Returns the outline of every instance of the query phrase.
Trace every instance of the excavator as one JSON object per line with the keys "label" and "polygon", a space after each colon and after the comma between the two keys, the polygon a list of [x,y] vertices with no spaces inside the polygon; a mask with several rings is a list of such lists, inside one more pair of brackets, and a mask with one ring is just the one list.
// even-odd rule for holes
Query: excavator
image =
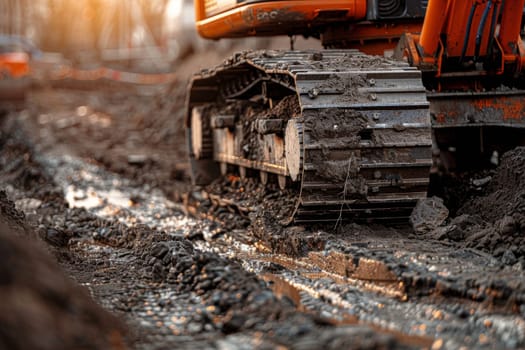
{"label": "excavator", "polygon": [[255,174],[264,185],[272,181],[282,189],[293,190],[296,202],[288,222],[318,222],[338,220],[342,218],[387,221],[407,218],[418,201],[427,196],[431,173],[452,173],[481,168],[497,163],[500,155],[511,148],[525,144],[525,47],[521,37],[524,0],[195,0],[197,30],[202,37],[212,39],[283,35],[311,37],[321,41],[323,50],[247,51],[236,53],[219,66],[202,70],[191,79],[186,105],[186,125],[192,180],[195,185],[205,185],[233,170],[242,178]]}

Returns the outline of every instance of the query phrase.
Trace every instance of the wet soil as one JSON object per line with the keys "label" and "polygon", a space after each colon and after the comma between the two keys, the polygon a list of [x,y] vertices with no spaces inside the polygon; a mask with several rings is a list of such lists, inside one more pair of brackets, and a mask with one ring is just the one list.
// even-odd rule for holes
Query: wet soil
{"label": "wet soil", "polygon": [[[6,305],[6,312],[0,320],[3,330],[0,342],[10,348],[87,348],[91,349],[130,348],[158,349],[169,347],[192,348],[238,348],[250,343],[250,347],[330,348],[334,349],[350,345],[360,349],[410,348],[406,341],[366,326],[334,325],[331,320],[298,310],[291,298],[273,292],[270,284],[245,269],[239,262],[196,247],[187,237],[199,237],[196,231],[209,232],[211,223],[187,223],[187,218],[172,208],[168,219],[181,221],[167,225],[170,231],[156,230],[150,226],[122,221],[133,214],[117,208],[119,198],[110,203],[96,203],[108,214],[94,213],[77,206],[99,189],[88,183],[106,179],[117,189],[119,180],[131,188],[137,184],[137,179],[118,180],[118,174],[108,172],[99,165],[82,164],[69,156],[60,157],[52,153],[37,154],[27,139],[19,120],[15,116],[4,124],[1,177],[7,189],[1,192],[2,221],[25,238],[23,242],[0,241],[6,268],[1,274],[5,283],[12,291],[13,303]],[[128,193],[126,204],[131,207],[140,206],[141,199]],[[89,294],[104,307],[117,316],[111,316],[94,303]],[[66,189],[62,192],[60,187],[68,180],[71,197]],[[25,302],[19,299],[27,293],[35,293]],[[143,185],[143,197],[152,196]],[[126,321],[127,331],[115,318]],[[57,266],[49,252],[53,254],[62,267]],[[36,246],[47,242],[47,250]],[[24,328],[28,320],[36,325]],[[58,326],[54,327],[48,318],[54,319]],[[27,337],[14,337],[24,331]],[[19,315],[20,319],[11,320],[12,315]],[[26,170],[31,176],[20,176]],[[76,285],[71,278],[84,287]]]}
{"label": "wet soil", "polygon": [[[296,226],[281,224],[295,204],[291,191],[281,191],[275,182],[263,187],[256,179],[240,180],[234,173],[204,189],[192,189],[188,181],[183,124],[184,82],[179,82],[160,93],[134,88],[88,90],[49,88],[32,91],[27,110],[2,118],[0,132],[0,247],[4,261],[0,274],[0,292],[5,310],[0,315],[0,347],[26,349],[83,348],[90,349],[243,348],[341,349],[474,348],[521,348],[525,346],[525,263],[523,251],[523,179],[525,150],[519,148],[503,155],[499,168],[465,177],[456,191],[457,210],[445,215],[442,206],[430,205],[420,212],[421,220],[438,219],[421,230],[407,225],[389,227],[366,223]],[[285,103],[274,108],[294,109]]]}
{"label": "wet soil", "polygon": [[[503,154],[501,162],[497,168],[484,171],[454,180],[457,191],[451,199],[456,207],[453,216],[447,219],[448,213],[446,208],[436,210],[436,205],[429,215],[438,218],[439,223],[427,231],[426,237],[449,242],[456,242],[460,247],[474,248],[492,255],[508,266],[525,267],[525,244],[523,239],[525,223],[525,200],[523,175],[525,160],[525,150],[522,146]],[[462,196],[463,200],[458,202],[458,198]]]}
{"label": "wet soil", "polygon": [[[29,218],[16,207],[45,207],[43,199],[49,200],[48,205],[52,205],[53,197],[34,190],[32,198],[26,198],[15,203],[9,199],[5,190],[0,190],[0,255],[2,259],[0,270],[0,325],[0,348],[9,349],[123,349],[125,345],[124,338],[126,327],[121,321],[93,301],[86,290],[75,283],[59,265],[49,251],[52,246],[63,246],[67,241],[67,235],[52,229],[40,231],[29,222]],[[2,169],[9,169],[18,177],[13,183],[27,188],[37,182],[41,185],[51,181],[35,168],[24,145],[2,138]],[[13,155],[19,161],[15,166]],[[57,257],[63,260],[64,254]],[[42,242],[50,243],[49,247]]]}

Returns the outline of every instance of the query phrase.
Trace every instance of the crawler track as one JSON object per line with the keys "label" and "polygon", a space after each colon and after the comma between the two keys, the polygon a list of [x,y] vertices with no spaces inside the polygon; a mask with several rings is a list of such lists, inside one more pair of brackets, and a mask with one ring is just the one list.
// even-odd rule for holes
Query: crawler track
{"label": "crawler track", "polygon": [[426,196],[429,170],[432,163],[431,127],[425,90],[421,82],[420,72],[402,63],[365,55],[355,50],[323,50],[325,51],[255,52],[238,54],[215,69],[201,72],[192,79],[188,101],[187,125],[193,179],[196,184],[206,184],[233,165],[237,167],[242,177],[248,168],[260,172],[262,181],[267,182],[269,176],[276,176],[283,188],[287,182],[297,189],[297,204],[289,220],[297,222],[332,221],[343,219],[372,219],[389,221],[407,217],[418,199]]}

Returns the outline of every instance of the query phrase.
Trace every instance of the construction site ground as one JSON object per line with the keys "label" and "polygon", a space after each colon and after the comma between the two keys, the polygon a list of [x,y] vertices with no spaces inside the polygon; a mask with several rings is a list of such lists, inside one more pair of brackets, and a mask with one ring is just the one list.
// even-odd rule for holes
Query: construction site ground
{"label": "construction site ground", "polygon": [[[173,85],[159,89],[104,83],[43,84],[32,89],[25,110],[4,114],[0,120],[0,257],[0,349],[167,349],[176,348],[245,349],[260,348],[321,349],[456,349],[463,348],[512,349],[525,348],[525,148],[518,148],[501,156],[498,166],[479,172],[438,179],[437,195],[420,204],[413,216],[413,224],[382,225],[344,222],[304,226],[280,224],[280,211],[293,200],[275,184],[263,187],[256,178],[243,181],[233,174],[205,188],[190,187],[183,122],[186,77],[182,75]],[[189,63],[185,73],[195,68]]]}

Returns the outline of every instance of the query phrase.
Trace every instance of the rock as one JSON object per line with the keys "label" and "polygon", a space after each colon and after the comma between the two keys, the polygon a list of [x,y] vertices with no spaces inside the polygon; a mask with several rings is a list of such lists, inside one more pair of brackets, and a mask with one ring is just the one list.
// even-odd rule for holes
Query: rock
{"label": "rock", "polygon": [[229,334],[234,333],[238,331],[242,328],[246,321],[246,316],[240,313],[235,312],[231,312],[227,317],[221,329],[224,334]]}
{"label": "rock", "polygon": [[187,331],[192,334],[194,334],[202,332],[203,326],[202,324],[194,322],[192,322],[187,325]]}
{"label": "rock", "polygon": [[513,217],[508,215],[505,215],[502,219],[497,222],[497,228],[499,233],[504,236],[508,236],[513,234],[516,230],[517,226],[515,221]]}
{"label": "rock", "polygon": [[410,221],[415,232],[422,234],[430,232],[434,230],[443,224],[447,218],[449,213],[441,198],[433,196],[435,197],[423,199],[418,202],[410,217]]}
{"label": "rock", "polygon": [[41,200],[33,198],[26,198],[15,201],[15,205],[17,209],[27,213],[33,212],[41,206],[42,202]]}
{"label": "rock", "polygon": [[48,243],[56,247],[62,247],[66,246],[69,241],[69,235],[68,235],[63,231],[52,228],[48,229],[47,229],[42,233],[41,231],[41,235],[44,240]]}
{"label": "rock", "polygon": [[514,254],[511,250],[506,250],[503,254],[501,258],[501,261],[505,264],[510,266],[516,264],[518,261]]}
{"label": "rock", "polygon": [[479,226],[483,224],[483,221],[479,216],[475,215],[463,214],[451,219],[451,224],[456,225],[462,229],[462,230],[466,230],[469,229],[474,226]]}
{"label": "rock", "polygon": [[106,238],[110,236],[111,232],[111,229],[107,227],[103,227],[98,230],[98,237]]}
{"label": "rock", "polygon": [[130,165],[143,165],[148,159],[149,158],[145,155],[139,154],[130,154],[129,156],[128,154],[127,160]]}
{"label": "rock", "polygon": [[462,241],[465,237],[466,236],[464,230],[456,226],[454,226],[454,229],[450,230],[448,233],[448,238],[453,241]]}
{"label": "rock", "polygon": [[492,178],[491,176],[487,176],[487,177],[480,179],[474,179],[472,180],[472,184],[477,187],[482,187],[486,185],[490,182]]}
{"label": "rock", "polygon": [[525,269],[525,260],[521,260],[512,266],[512,270],[517,272],[520,273]]}
{"label": "rock", "polygon": [[158,243],[153,246],[150,252],[151,255],[159,259],[162,259],[169,251],[169,247],[164,243]]}

